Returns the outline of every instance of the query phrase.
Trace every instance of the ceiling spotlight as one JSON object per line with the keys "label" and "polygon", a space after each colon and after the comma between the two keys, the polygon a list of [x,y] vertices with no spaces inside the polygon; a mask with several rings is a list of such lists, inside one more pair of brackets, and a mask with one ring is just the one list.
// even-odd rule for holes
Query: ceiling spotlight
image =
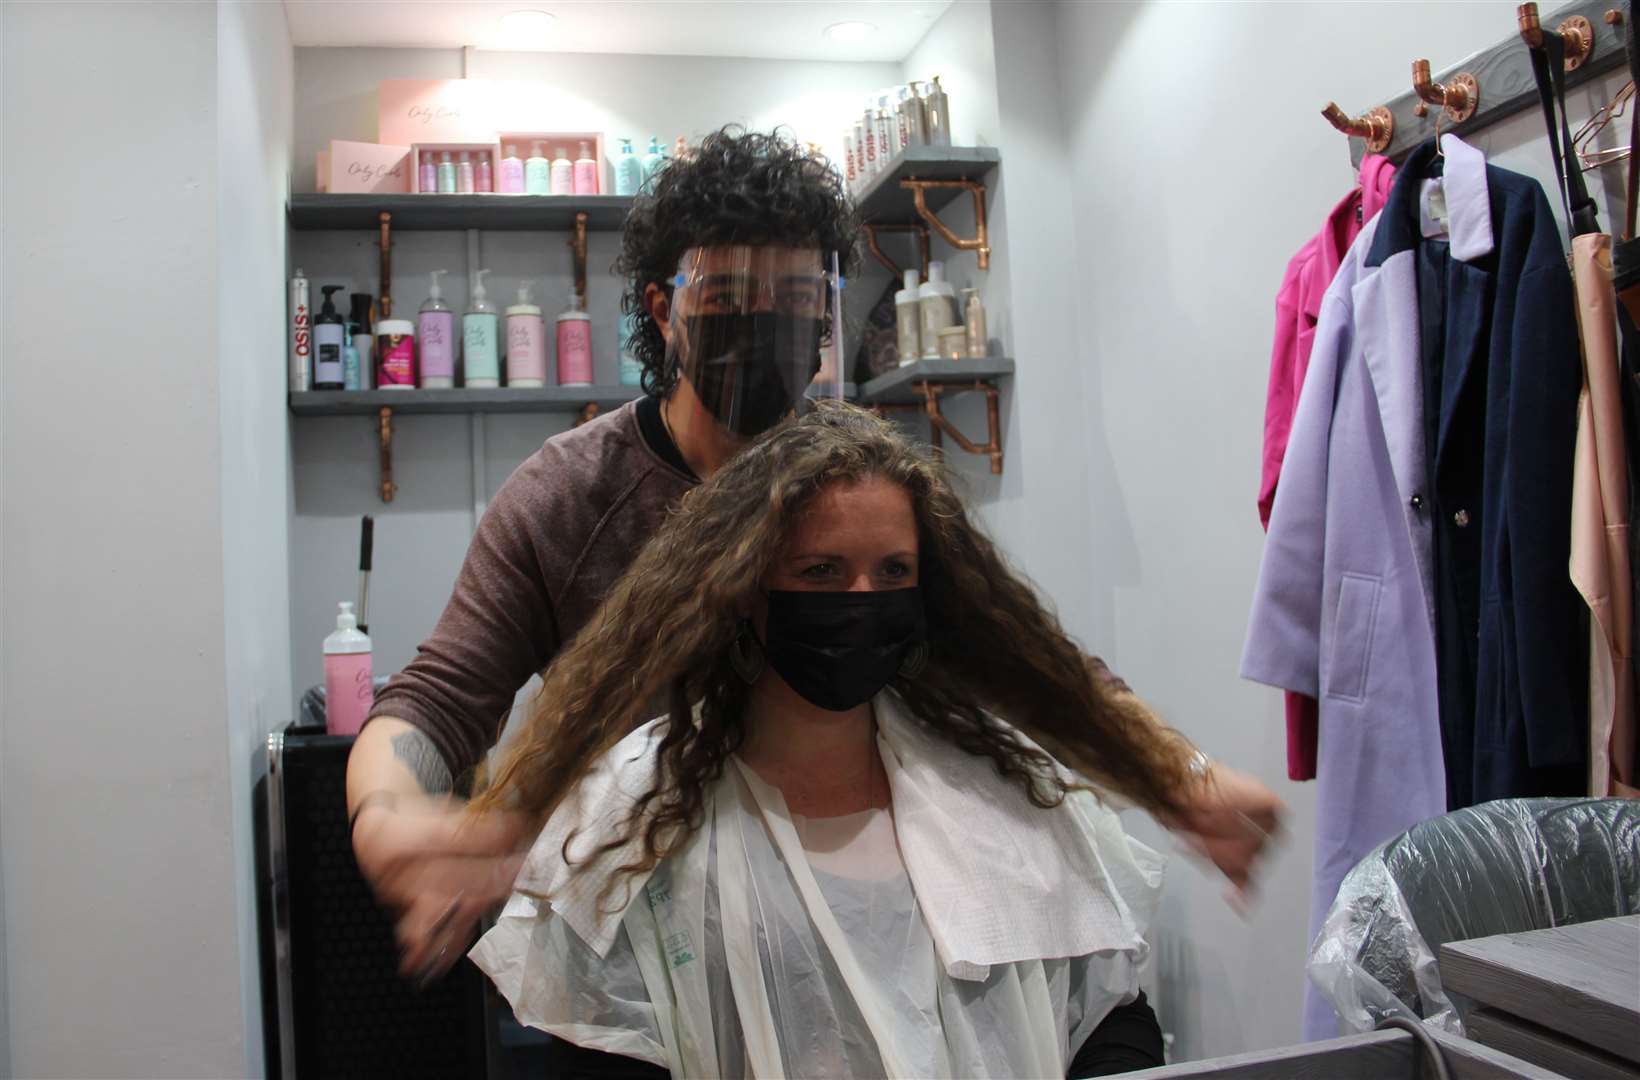
{"label": "ceiling spotlight", "polygon": [[875,33],[877,28],[872,24],[859,21],[848,21],[831,25],[824,32],[829,39],[835,42],[847,44],[863,41]]}
{"label": "ceiling spotlight", "polygon": [[509,34],[530,37],[543,35],[551,30],[556,20],[555,16],[546,11],[525,9],[513,11],[500,18],[500,27]]}

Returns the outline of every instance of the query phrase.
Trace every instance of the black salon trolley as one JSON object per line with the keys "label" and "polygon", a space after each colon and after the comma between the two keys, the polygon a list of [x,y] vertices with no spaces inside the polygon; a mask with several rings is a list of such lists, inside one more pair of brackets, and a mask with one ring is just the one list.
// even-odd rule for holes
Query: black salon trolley
{"label": "black salon trolley", "polygon": [[392,918],[378,906],[353,857],[345,808],[345,769],[353,738],[326,735],[322,726],[294,724],[268,737],[266,769],[258,781],[256,803],[264,1024],[268,1076],[312,1080],[371,1077],[508,1080],[515,1076],[543,1077],[545,1036],[521,1029],[471,962],[460,961],[449,976],[421,991],[399,976]]}

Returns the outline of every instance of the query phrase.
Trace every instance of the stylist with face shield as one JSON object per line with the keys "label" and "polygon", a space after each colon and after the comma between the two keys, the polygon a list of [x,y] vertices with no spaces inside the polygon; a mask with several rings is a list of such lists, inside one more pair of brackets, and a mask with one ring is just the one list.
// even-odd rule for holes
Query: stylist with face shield
{"label": "stylist with face shield", "polygon": [[[855,254],[855,224],[840,176],[787,137],[725,129],[706,137],[692,154],[672,161],[638,197],[625,225],[618,270],[628,278],[623,305],[637,320],[632,352],[644,363],[644,398],[552,439],[520,466],[488,504],[442,616],[412,662],[382,690],[348,760],[347,797],[355,855],[380,900],[395,912],[404,974],[417,980],[438,977],[461,955],[481,916],[507,898],[533,829],[503,811],[474,819],[461,808],[477,768],[499,737],[517,690],[571,643],[680,498],[765,430],[842,386],[836,361],[822,359],[840,337],[842,281]],[[1280,806],[1265,787],[1220,767],[1207,783],[1204,767],[1174,803],[1181,808],[1171,820],[1240,887]]]}

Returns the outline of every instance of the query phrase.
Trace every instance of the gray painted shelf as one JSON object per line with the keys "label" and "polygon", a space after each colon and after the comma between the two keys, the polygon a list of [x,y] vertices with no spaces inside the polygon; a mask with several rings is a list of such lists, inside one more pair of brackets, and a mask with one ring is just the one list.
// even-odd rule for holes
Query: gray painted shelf
{"label": "gray painted shelf", "polygon": [[952,359],[919,360],[871,380],[860,389],[859,401],[868,404],[896,404],[913,403],[924,400],[913,384],[921,382],[960,384],[978,380],[993,380],[1014,375],[1016,362],[1008,358],[989,357],[982,359]]}
{"label": "gray painted shelf", "polygon": [[426,390],[320,391],[293,392],[289,394],[289,410],[298,417],[361,415],[375,415],[381,407],[389,407],[397,414],[546,413],[577,413],[590,402],[605,410],[614,409],[642,395],[638,387],[604,386],[478,389],[468,388]]}
{"label": "gray painted shelf", "polygon": [[567,231],[574,228],[576,213],[588,214],[587,229],[594,231],[620,231],[634,200],[630,195],[564,196],[477,194],[346,194],[310,193],[291,195],[288,215],[290,227],[297,230],[346,230],[378,228],[380,212],[390,212],[394,229],[449,230]]}
{"label": "gray painted shelf", "polygon": [[[860,193],[857,201],[861,220],[876,224],[905,224],[919,221],[911,191],[899,187],[900,181],[910,179],[936,180],[985,179],[1001,160],[998,150],[992,147],[909,147],[892,160],[885,171]],[[967,192],[953,188],[928,190],[925,194],[926,205],[935,212],[958,197],[968,198]]]}

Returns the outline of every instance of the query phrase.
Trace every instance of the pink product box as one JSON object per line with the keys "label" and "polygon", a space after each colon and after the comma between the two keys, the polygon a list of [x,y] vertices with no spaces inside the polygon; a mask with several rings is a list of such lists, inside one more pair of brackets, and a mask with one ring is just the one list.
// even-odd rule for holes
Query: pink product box
{"label": "pink product box", "polygon": [[579,157],[580,143],[588,142],[593,158],[597,163],[595,194],[603,194],[612,190],[606,176],[604,136],[600,132],[500,131],[496,137],[504,152],[507,146],[515,146],[521,159],[529,159],[533,144],[540,143],[548,160],[553,159],[561,147],[572,162]]}
{"label": "pink product box", "polygon": [[[449,152],[453,164],[458,164],[462,152],[468,153],[476,175],[487,159],[491,179],[489,192],[482,192],[476,185],[473,193],[492,193],[498,189],[497,182],[500,158],[499,145],[494,142],[424,142],[415,144],[410,149],[406,167],[411,174],[411,186],[408,190],[414,193],[437,193],[436,170],[444,152]],[[432,183],[425,185],[427,169],[423,162],[424,155],[430,155],[433,172]]]}
{"label": "pink product box", "polygon": [[378,87],[378,138],[382,143],[409,145],[438,142],[469,143],[493,139],[496,127],[493,117],[494,84],[484,80],[451,79],[447,80],[383,80]]}
{"label": "pink product box", "polygon": [[317,187],[319,191],[334,193],[406,193],[412,190],[410,147],[332,140],[329,150],[318,152]]}

